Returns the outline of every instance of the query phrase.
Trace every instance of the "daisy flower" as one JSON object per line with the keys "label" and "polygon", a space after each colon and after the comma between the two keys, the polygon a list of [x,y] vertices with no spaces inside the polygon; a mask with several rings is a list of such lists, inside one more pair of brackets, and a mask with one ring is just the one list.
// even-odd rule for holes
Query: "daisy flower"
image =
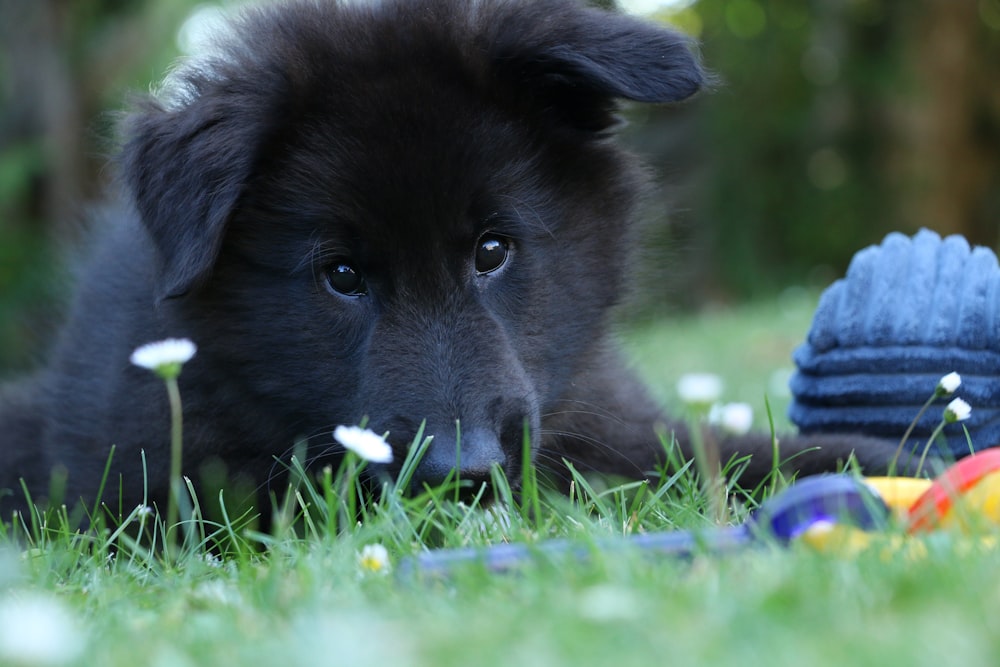
{"label": "daisy flower", "polygon": [[962,382],[960,375],[956,372],[951,372],[944,376],[940,379],[935,392],[940,396],[951,395],[958,389]]}
{"label": "daisy flower", "polygon": [[143,345],[134,350],[130,358],[131,364],[153,371],[163,379],[176,378],[180,373],[181,367],[195,355],[197,349],[194,343],[188,339],[182,338],[180,339],[168,339]]}
{"label": "daisy flower", "polygon": [[352,451],[365,460],[377,463],[390,463],[393,459],[392,449],[385,439],[372,431],[355,426],[348,426],[340,425],[333,432],[333,437],[348,450]]}
{"label": "daisy flower", "polygon": [[753,409],[748,403],[729,403],[723,405],[717,404],[712,406],[708,418],[709,422],[720,427],[722,431],[732,435],[743,435],[750,431],[753,421]]}
{"label": "daisy flower", "polygon": [[388,574],[391,569],[391,565],[387,550],[382,544],[370,544],[363,547],[357,556],[358,565],[363,574]]}
{"label": "daisy flower", "polygon": [[944,420],[948,423],[952,423],[966,420],[970,417],[972,409],[967,402],[960,398],[956,398],[947,405],[944,412]]}
{"label": "daisy flower", "polygon": [[677,385],[677,392],[684,403],[690,405],[709,405],[717,401],[721,395],[723,388],[723,382],[719,376],[709,373],[691,373],[680,376]]}
{"label": "daisy flower", "polygon": [[55,598],[34,594],[22,596],[7,594],[0,604],[0,663],[7,665],[63,665],[75,661],[85,649],[85,637],[72,612]]}

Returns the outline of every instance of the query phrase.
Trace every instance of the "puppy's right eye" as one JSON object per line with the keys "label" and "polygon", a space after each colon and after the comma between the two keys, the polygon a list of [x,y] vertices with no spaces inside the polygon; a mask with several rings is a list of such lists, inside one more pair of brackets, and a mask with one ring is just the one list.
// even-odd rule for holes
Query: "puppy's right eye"
{"label": "puppy's right eye", "polygon": [[332,292],[348,296],[362,296],[367,294],[367,284],[362,274],[351,264],[344,262],[335,262],[325,271],[325,280],[327,288]]}
{"label": "puppy's right eye", "polygon": [[510,251],[510,242],[505,237],[492,233],[486,233],[478,240],[475,256],[475,267],[478,274],[483,275],[496,271],[506,262]]}

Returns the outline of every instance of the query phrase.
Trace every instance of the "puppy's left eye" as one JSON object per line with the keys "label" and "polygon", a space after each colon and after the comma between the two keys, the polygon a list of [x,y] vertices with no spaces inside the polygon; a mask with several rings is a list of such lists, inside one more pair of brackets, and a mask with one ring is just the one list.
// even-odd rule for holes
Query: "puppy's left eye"
{"label": "puppy's left eye", "polygon": [[364,296],[367,292],[367,285],[363,275],[351,264],[344,262],[337,262],[328,267],[325,273],[325,281],[329,290],[348,296]]}
{"label": "puppy's left eye", "polygon": [[490,273],[500,268],[507,260],[510,249],[510,240],[504,237],[493,233],[486,233],[478,241],[475,256],[476,271],[481,275]]}

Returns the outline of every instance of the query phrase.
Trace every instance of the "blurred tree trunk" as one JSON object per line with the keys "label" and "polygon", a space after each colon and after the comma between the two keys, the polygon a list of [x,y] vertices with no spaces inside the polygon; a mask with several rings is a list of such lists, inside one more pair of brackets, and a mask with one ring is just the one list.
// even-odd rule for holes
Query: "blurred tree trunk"
{"label": "blurred tree trunk", "polygon": [[[121,106],[120,91],[133,85],[148,86],[150,73],[159,72],[172,57],[174,30],[193,2],[155,3],[139,0],[0,0],[0,158],[17,153],[33,155],[15,166],[16,156],[8,160],[8,171],[19,168],[31,172],[23,184],[8,189],[14,197],[0,203],[6,225],[16,220],[20,226],[45,225],[54,237],[71,242],[85,223],[80,208],[94,201],[106,179],[106,148],[112,132],[101,110]],[[150,70],[150,60],[157,54],[166,60]]]}
{"label": "blurred tree trunk", "polygon": [[905,185],[899,213],[912,227],[926,226],[943,233],[959,233],[981,243],[995,245],[998,240],[998,211],[990,204],[998,169],[998,128],[1000,124],[1000,110],[996,105],[998,63],[993,45],[997,41],[980,18],[980,3],[973,0],[923,0],[918,3],[905,0],[915,25],[902,33],[908,41],[905,50],[908,73],[914,86],[907,107],[898,146],[908,181]]}
{"label": "blurred tree trunk", "polygon": [[66,293],[60,253],[51,250],[61,245],[72,247],[92,220],[89,211],[113,172],[106,164],[113,133],[108,115],[101,110],[122,106],[123,89],[147,87],[151,73],[161,72],[173,56],[175,29],[195,0],[178,0],[158,3],[147,0],[0,0],[0,371],[30,364],[30,356],[42,350],[54,327],[58,297]]}
{"label": "blurred tree trunk", "polygon": [[70,69],[65,47],[69,3],[34,0],[4,0],[5,7],[0,25],[0,42],[4,66],[4,122],[0,129],[0,148],[11,150],[40,141],[42,169],[31,178],[26,215],[10,217],[34,224],[51,221],[62,236],[74,205],[84,193],[81,186],[89,180],[90,166],[85,158],[83,144],[85,121],[81,110],[80,95]]}

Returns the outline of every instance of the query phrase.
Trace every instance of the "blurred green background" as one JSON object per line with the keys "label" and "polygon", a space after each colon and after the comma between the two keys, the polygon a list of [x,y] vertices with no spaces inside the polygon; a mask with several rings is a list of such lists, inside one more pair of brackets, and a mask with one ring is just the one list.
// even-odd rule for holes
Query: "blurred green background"
{"label": "blurred green background", "polygon": [[[696,36],[718,83],[710,93],[681,108],[629,108],[625,138],[654,165],[661,187],[649,204],[632,319],[651,319],[671,311],[770,298],[788,286],[821,287],[842,274],[854,252],[894,230],[910,232],[924,226],[997,248],[1000,229],[1000,0],[674,0],[621,0],[626,10],[644,12]],[[146,91],[157,83],[210,17],[212,7],[186,0],[3,0],[0,9],[0,374],[29,366],[57,315],[54,307],[69,290],[65,258],[84,242],[90,213],[114,175],[107,165],[114,143],[114,112],[127,106],[129,91]]]}

